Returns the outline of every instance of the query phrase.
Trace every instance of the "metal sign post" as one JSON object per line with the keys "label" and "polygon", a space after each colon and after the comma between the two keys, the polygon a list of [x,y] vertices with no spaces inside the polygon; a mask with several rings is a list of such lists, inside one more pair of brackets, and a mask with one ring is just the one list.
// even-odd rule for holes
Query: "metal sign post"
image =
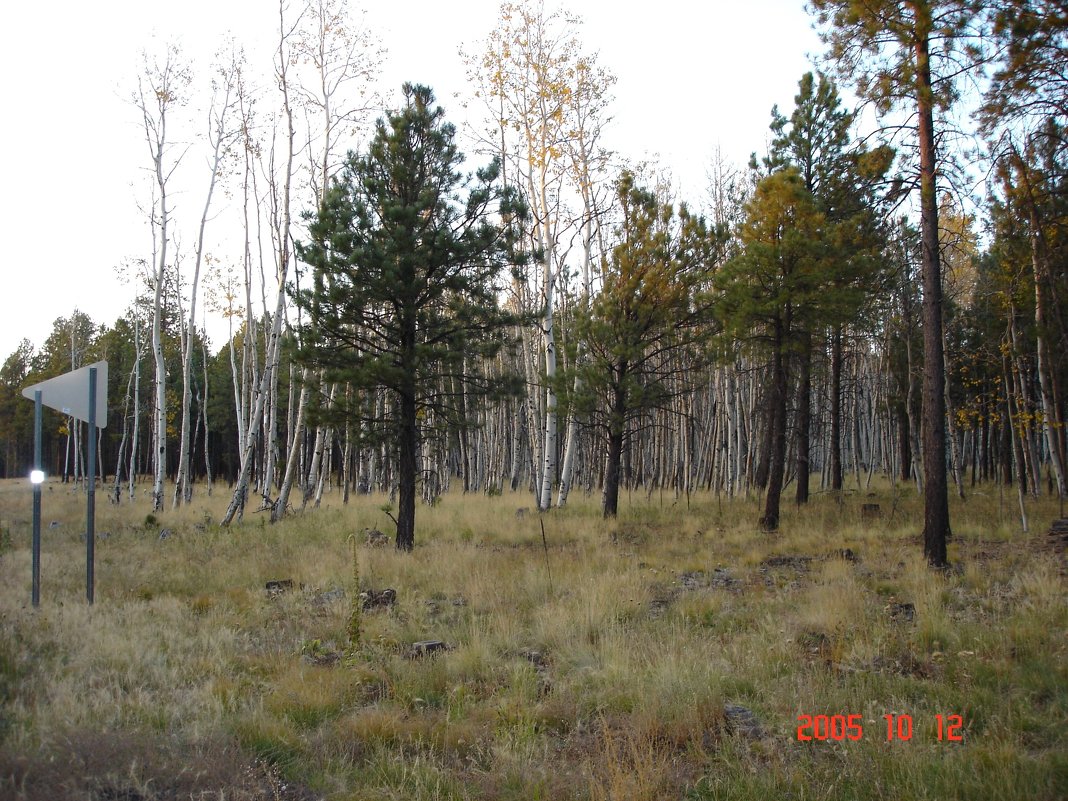
{"label": "metal sign post", "polygon": [[88,442],[86,553],[86,590],[87,600],[90,605],[94,603],[95,569],[95,483],[97,439],[96,412],[97,368],[93,365],[89,369]]}
{"label": "metal sign post", "polygon": [[[108,366],[107,361],[101,361],[23,389],[23,396],[35,401],[35,448],[34,469],[30,477],[34,487],[32,561],[32,600],[35,607],[40,604],[40,555],[41,485],[44,479],[41,462],[42,405],[88,423],[89,431],[87,482],[86,560],[86,596],[89,604],[94,604],[95,584],[95,494],[98,428],[107,427],[107,388]],[[97,420],[98,411],[102,417],[101,422]]]}
{"label": "metal sign post", "polygon": [[33,485],[32,557],[32,603],[35,608],[40,605],[41,511],[41,487],[44,477],[41,465],[42,399],[42,390],[35,390],[34,395],[35,406],[34,429],[34,466],[31,475],[31,481]]}

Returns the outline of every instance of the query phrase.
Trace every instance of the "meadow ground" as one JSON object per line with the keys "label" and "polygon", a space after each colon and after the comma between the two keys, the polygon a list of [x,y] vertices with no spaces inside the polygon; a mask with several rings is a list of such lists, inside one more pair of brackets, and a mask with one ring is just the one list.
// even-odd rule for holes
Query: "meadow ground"
{"label": "meadow ground", "polygon": [[[566,510],[516,516],[530,497],[445,495],[437,506],[418,508],[416,550],[410,555],[366,544],[365,528],[392,529],[380,496],[335,500],[273,526],[253,511],[229,530],[217,527],[226,492],[150,517],[145,500],[114,507],[98,494],[96,605],[84,603],[84,496],[54,482],[45,490],[42,606],[30,608],[30,489],[22,481],[0,483],[0,799],[118,800],[497,799],[1053,799],[1068,798],[1068,603],[1065,550],[1044,533],[1059,512],[1055,500],[1031,503],[1031,534],[1021,534],[1012,496],[989,487],[953,502],[952,569],[943,575],[925,567],[920,548],[920,506],[913,488],[817,497],[807,509],[786,511],[781,534],[758,534],[756,501],[625,495],[618,521],[600,520],[596,498],[576,497]],[[395,589],[395,603],[364,609],[359,591]],[[412,644],[432,639],[448,647],[423,653]],[[861,519],[863,503],[879,503],[879,515]],[[292,587],[268,593],[267,581],[292,580]]]}

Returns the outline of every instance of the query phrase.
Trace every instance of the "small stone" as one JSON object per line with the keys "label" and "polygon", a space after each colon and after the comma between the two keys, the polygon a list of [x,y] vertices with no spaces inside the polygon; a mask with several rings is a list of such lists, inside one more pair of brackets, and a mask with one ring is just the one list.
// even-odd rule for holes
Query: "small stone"
{"label": "small stone", "polygon": [[269,597],[275,597],[285,593],[293,589],[295,582],[291,579],[283,580],[270,580],[265,583],[265,590]]}
{"label": "small stone", "polygon": [[408,658],[415,659],[438,653],[452,649],[446,642],[438,640],[426,640],[413,643],[408,654]]}
{"label": "small stone", "polygon": [[836,557],[852,563],[856,563],[860,561],[855,553],[849,548],[836,550],[833,555]]}
{"label": "small stone", "polygon": [[396,593],[395,589],[389,588],[381,590],[370,589],[359,594],[361,601],[362,609],[369,610],[394,607],[396,603]]}
{"label": "small stone", "polygon": [[729,704],[724,706],[724,713],[729,731],[740,735],[748,739],[755,740],[762,739],[767,735],[752,711],[743,706],[735,704]]}
{"label": "small stone", "polygon": [[710,587],[731,590],[736,590],[740,587],[741,583],[738,579],[734,577],[730,569],[716,567],[713,572],[713,575],[710,580]]}
{"label": "small stone", "polygon": [[160,541],[168,539],[174,537],[174,531],[167,528],[165,528],[160,531],[159,536]]}
{"label": "small stone", "polygon": [[532,649],[524,649],[519,652],[519,655],[528,661],[539,671],[545,671],[548,667],[548,661],[542,652]]}
{"label": "small stone", "polygon": [[702,571],[691,571],[679,574],[678,579],[683,589],[693,591],[709,585],[707,575]]}
{"label": "small stone", "polygon": [[765,558],[760,564],[764,567],[789,567],[801,571],[807,570],[809,562],[812,562],[812,557],[807,556],[787,555],[777,555]]}
{"label": "small stone", "polygon": [[915,606],[911,603],[903,603],[893,602],[887,605],[886,610],[889,614],[892,620],[899,622],[913,622],[915,617]]}
{"label": "small stone", "polygon": [[336,602],[344,599],[346,594],[344,589],[340,587],[334,587],[336,588],[315,594],[312,599],[312,604],[318,606],[327,606]]}

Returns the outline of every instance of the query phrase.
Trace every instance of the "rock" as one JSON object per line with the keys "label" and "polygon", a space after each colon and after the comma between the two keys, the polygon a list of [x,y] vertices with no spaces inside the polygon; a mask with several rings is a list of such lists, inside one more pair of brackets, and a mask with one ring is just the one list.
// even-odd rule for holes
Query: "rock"
{"label": "rock", "polygon": [[341,653],[334,651],[323,651],[325,652],[307,653],[302,655],[302,660],[307,664],[322,667],[328,667],[337,664],[341,658]]}
{"label": "rock", "polygon": [[1048,535],[1051,539],[1054,546],[1058,545],[1068,547],[1068,518],[1053,520]]}
{"label": "rock", "polygon": [[549,664],[544,654],[538,650],[530,649],[523,649],[519,651],[519,655],[531,663],[538,672],[547,670]]}
{"label": "rock", "polygon": [[270,580],[265,583],[265,590],[269,597],[276,597],[293,589],[295,582],[291,579],[283,580]]}
{"label": "rock", "polygon": [[396,591],[390,587],[382,590],[378,590],[370,589],[359,594],[362,610],[369,610],[394,607],[396,603]]}
{"label": "rock", "polygon": [[752,711],[743,706],[735,704],[728,704],[723,707],[728,730],[732,733],[738,734],[748,739],[755,740],[762,739],[767,736],[763,728]]}
{"label": "rock", "polygon": [[671,605],[675,603],[682,591],[679,587],[666,586],[662,584],[657,583],[650,585],[649,590],[652,597],[650,601],[650,616],[655,619],[659,618],[668,611]]}
{"label": "rock", "polygon": [[833,552],[832,556],[853,563],[859,562],[859,558],[850,548],[844,548]]}
{"label": "rock", "polygon": [[345,591],[343,587],[337,586],[330,590],[313,592],[311,602],[312,606],[319,611],[323,611],[332,603],[345,599]]}
{"label": "rock", "polygon": [[366,541],[369,546],[376,547],[381,547],[388,546],[391,540],[389,536],[383,532],[374,528],[369,529],[365,529],[366,535]]}
{"label": "rock", "polygon": [[913,603],[906,603],[892,602],[885,607],[891,619],[897,622],[913,622],[915,617],[915,608]]}
{"label": "rock", "polygon": [[709,582],[709,586],[722,589],[735,590],[740,587],[741,582],[733,576],[729,568],[715,568],[712,576]]}
{"label": "rock", "polygon": [[861,520],[874,520],[881,517],[881,508],[879,503],[864,503],[861,507]]}
{"label": "rock", "polygon": [[711,574],[705,571],[689,571],[678,574],[677,580],[682,589],[686,591],[695,591],[706,588],[735,589],[741,584],[732,574],[729,568],[716,567]]}
{"label": "rock", "polygon": [[304,644],[301,649],[302,660],[306,663],[318,666],[331,666],[336,664],[340,661],[342,654],[333,641],[322,642],[317,639]]}
{"label": "rock", "polygon": [[175,534],[173,530],[165,528],[160,531],[159,536],[160,541],[172,538]]}
{"label": "rock", "polygon": [[310,602],[315,606],[324,607],[330,605],[345,598],[346,594],[344,589],[340,587],[336,587],[332,589],[314,594]]}
{"label": "rock", "polygon": [[708,578],[704,571],[691,571],[678,574],[678,581],[684,590],[694,591],[709,585]]}
{"label": "rock", "polygon": [[413,643],[408,653],[408,659],[415,659],[440,653],[451,649],[451,646],[444,642],[439,640],[428,640]]}
{"label": "rock", "polygon": [[801,571],[807,570],[812,558],[808,556],[788,555],[778,555],[765,558],[760,564],[762,567],[789,567]]}

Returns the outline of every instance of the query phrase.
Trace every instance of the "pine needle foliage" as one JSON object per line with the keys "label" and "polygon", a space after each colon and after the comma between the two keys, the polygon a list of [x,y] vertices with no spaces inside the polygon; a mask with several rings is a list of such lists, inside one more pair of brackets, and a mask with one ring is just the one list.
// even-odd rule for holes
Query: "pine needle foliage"
{"label": "pine needle foliage", "polygon": [[[342,173],[309,223],[310,242],[297,246],[299,257],[313,268],[312,287],[294,294],[307,319],[298,359],[322,371],[324,386],[338,382],[353,389],[334,405],[331,415],[356,423],[364,441],[384,442],[398,449],[398,548],[410,550],[414,542],[414,504],[418,453],[428,420],[463,426],[475,398],[498,397],[518,389],[516,378],[484,367],[508,342],[503,332],[523,321],[500,303],[504,278],[524,264],[516,243],[525,208],[516,194],[497,185],[498,166],[495,162],[467,177],[459,170],[464,158],[454,142],[455,133],[428,87],[405,84],[402,107],[379,120],[366,154],[350,153]],[[385,391],[386,403],[374,403],[374,392]]]}

